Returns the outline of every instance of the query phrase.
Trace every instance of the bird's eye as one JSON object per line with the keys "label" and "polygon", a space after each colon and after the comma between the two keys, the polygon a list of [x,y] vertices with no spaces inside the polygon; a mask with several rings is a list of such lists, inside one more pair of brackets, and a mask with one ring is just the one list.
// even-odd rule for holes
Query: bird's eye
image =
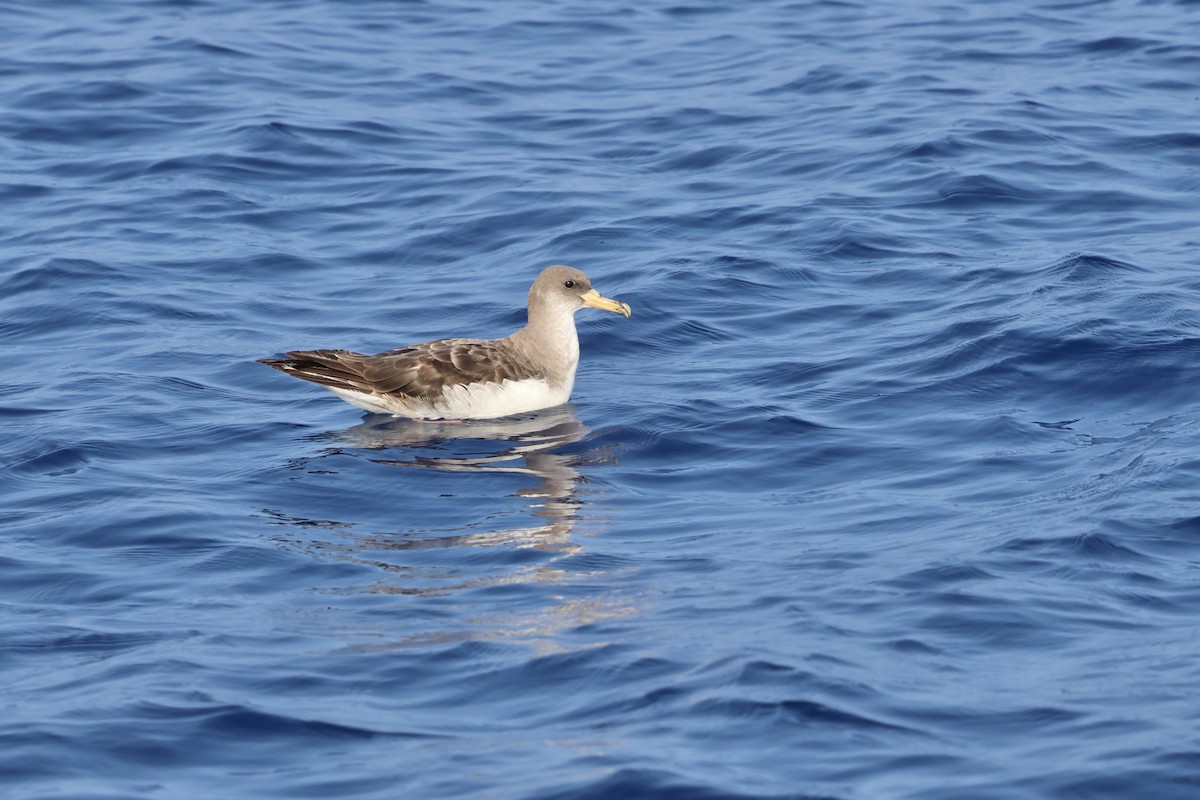
{"label": "bird's eye", "polygon": [[575,281],[571,280],[567,280],[563,283],[564,287],[569,289],[574,287],[575,285]]}

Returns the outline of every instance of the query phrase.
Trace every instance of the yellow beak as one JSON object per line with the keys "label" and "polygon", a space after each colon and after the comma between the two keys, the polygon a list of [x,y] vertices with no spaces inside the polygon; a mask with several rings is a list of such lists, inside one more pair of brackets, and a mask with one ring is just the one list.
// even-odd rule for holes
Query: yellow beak
{"label": "yellow beak", "polygon": [[623,314],[626,318],[630,318],[631,310],[629,305],[623,302],[601,296],[595,289],[591,289],[583,294],[581,298],[585,305],[599,309]]}

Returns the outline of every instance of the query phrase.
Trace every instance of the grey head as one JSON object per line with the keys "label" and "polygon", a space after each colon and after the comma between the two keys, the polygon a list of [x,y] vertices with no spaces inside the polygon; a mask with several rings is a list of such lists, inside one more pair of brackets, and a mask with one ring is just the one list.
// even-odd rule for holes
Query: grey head
{"label": "grey head", "polygon": [[535,281],[529,293],[529,304],[531,311],[536,308],[555,309],[563,308],[572,313],[586,306],[622,314],[628,318],[631,312],[629,304],[605,297],[593,288],[587,275],[578,269],[561,265],[545,268]]}

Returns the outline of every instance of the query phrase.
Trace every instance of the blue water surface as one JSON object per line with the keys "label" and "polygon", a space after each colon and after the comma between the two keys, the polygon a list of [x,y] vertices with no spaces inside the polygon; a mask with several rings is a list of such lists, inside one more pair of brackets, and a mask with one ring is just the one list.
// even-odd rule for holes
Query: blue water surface
{"label": "blue water surface", "polygon": [[[115,2],[0,2],[0,353],[0,796],[7,798],[380,798],[578,800],[761,798],[1197,798],[1200,790],[1200,4],[1120,0],[710,2],[159,0]],[[523,323],[525,292],[539,269],[555,262],[580,267],[634,315],[579,314],[583,358],[572,406],[494,423],[422,424],[363,414],[325,391],[253,362],[290,348],[341,347],[373,352],[445,335],[503,336]]]}

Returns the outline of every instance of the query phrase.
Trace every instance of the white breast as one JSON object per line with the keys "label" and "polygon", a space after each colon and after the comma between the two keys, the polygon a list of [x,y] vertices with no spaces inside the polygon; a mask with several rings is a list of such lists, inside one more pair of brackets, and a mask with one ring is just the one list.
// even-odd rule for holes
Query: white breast
{"label": "white breast", "polygon": [[427,402],[394,396],[373,394],[333,388],[332,391],[344,400],[368,411],[420,419],[488,419],[524,413],[563,404],[570,398],[573,380],[555,390],[545,380],[532,378],[517,381],[507,380],[500,383],[484,383],[464,384],[448,387],[437,401]]}

